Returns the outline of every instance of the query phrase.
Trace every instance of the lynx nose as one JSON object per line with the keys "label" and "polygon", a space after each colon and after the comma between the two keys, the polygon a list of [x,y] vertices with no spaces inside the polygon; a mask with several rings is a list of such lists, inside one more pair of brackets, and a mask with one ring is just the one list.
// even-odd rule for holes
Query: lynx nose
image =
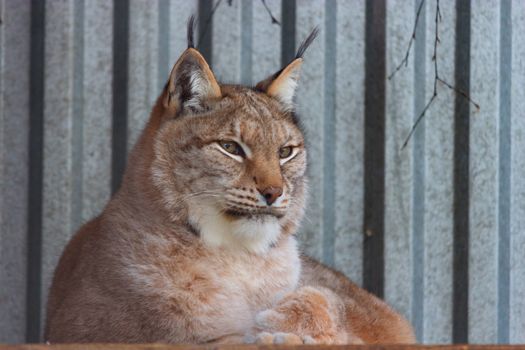
{"label": "lynx nose", "polygon": [[277,199],[277,198],[281,196],[283,191],[281,187],[268,187],[263,190],[259,190],[259,191],[263,196],[268,206],[272,205]]}

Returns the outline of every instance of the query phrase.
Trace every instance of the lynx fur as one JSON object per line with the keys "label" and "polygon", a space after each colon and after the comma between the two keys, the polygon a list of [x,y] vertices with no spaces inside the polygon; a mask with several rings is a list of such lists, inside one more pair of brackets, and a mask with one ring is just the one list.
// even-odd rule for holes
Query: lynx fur
{"label": "lynx fur", "polygon": [[84,225],[74,236],[65,249],[55,272],[48,301],[45,339],[51,343],[106,342],[144,343],[153,342],[180,343],[241,343],[245,342],[299,344],[413,343],[414,337],[410,324],[382,301],[357,286],[341,274],[301,254],[298,249],[295,234],[306,203],[306,151],[304,138],[293,110],[293,99],[304,51],[314,37],[315,33],[303,44],[296,58],[287,66],[255,87],[219,84],[202,55],[193,47],[191,20],[189,31],[189,46],[176,63],[140,138],[130,154],[122,185],[101,214]]}

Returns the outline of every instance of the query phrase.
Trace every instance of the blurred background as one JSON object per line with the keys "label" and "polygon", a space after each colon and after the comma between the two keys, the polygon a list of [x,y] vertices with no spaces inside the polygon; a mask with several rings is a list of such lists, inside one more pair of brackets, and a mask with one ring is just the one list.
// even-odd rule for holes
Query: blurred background
{"label": "blurred background", "polygon": [[[125,166],[127,151],[132,147],[176,59],[186,47],[186,23],[190,14],[198,14],[199,47],[221,82],[253,84],[289,63],[298,45],[316,25],[321,33],[306,54],[297,99],[298,110],[309,140],[311,199],[299,237],[307,253],[342,271],[359,284],[383,298],[413,322],[419,341],[427,343],[525,343],[525,39],[525,2],[521,0],[422,0],[212,0],[0,0],[0,342],[40,342],[50,277],[65,244],[80,225],[99,213],[118,186]],[[403,148],[411,130],[427,106],[423,118]]]}

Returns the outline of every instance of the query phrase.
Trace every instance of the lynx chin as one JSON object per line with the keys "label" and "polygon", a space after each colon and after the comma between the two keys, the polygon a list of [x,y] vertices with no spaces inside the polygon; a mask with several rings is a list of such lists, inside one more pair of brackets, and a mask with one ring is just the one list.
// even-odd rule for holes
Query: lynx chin
{"label": "lynx chin", "polygon": [[48,300],[45,340],[52,343],[107,342],[146,343],[152,342],[183,343],[359,344],[366,343],[414,343],[414,336],[410,324],[382,301],[357,286],[341,274],[299,253],[295,234],[306,204],[307,180],[305,176],[307,150],[293,102],[305,51],[317,35],[316,30],[302,43],[295,58],[285,67],[253,87],[219,84],[203,56],[193,46],[193,17],[188,24],[188,47],[174,65],[164,89],[153,107],[148,123],[130,154],[122,185],[100,215],[82,226],[65,248],[55,272]]}

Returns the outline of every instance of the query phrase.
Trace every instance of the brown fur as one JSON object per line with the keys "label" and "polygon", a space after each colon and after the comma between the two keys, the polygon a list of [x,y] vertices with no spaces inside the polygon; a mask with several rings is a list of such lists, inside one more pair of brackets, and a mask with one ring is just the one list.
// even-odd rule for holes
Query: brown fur
{"label": "brown fur", "polygon": [[[269,80],[260,90],[230,85],[219,85],[201,55],[190,47],[175,65],[165,89],[154,107],[148,124],[130,155],[122,186],[100,215],[83,226],[66,247],[55,273],[49,297],[45,337],[51,342],[114,342],[227,343],[246,341],[272,343],[411,343],[414,339],[410,325],[383,302],[355,285],[342,275],[308,258],[300,258],[294,235],[303,213],[306,188],[306,153],[303,136],[290,109],[290,87],[294,87],[300,57],[275,77],[275,85]],[[234,139],[246,147],[246,157],[239,160],[221,149],[217,141]],[[266,206],[259,193],[267,187],[283,189],[283,193],[275,204]],[[279,160],[278,149],[291,144],[296,152],[289,161]]]}

